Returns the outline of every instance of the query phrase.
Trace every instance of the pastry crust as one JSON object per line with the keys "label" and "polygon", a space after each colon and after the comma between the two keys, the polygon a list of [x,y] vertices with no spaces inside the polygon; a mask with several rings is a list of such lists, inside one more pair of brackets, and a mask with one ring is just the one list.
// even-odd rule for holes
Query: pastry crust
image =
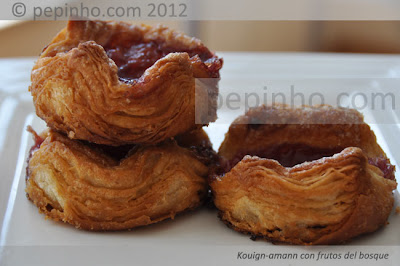
{"label": "pastry crust", "polygon": [[[389,164],[389,160],[376,142],[376,137],[359,113],[353,110],[329,107],[291,109],[286,106],[269,107],[263,106],[249,111],[232,124],[219,152],[225,163],[225,173],[211,180],[211,187],[216,207],[220,210],[220,216],[223,221],[236,230],[277,242],[308,245],[317,244],[332,244],[344,242],[356,236],[376,230],[386,223],[394,202],[392,192],[397,186],[394,176],[394,167]],[[327,157],[301,162],[294,160],[284,161],[295,164],[285,167],[276,160],[254,156],[257,152],[263,154],[276,155],[266,151],[272,147],[274,152],[281,151],[279,145],[294,149],[301,147],[300,152],[304,151],[304,147],[311,147],[311,151],[335,151],[339,147],[341,151]],[[242,159],[242,154],[249,154]],[[378,158],[380,163],[373,160]]]}
{"label": "pastry crust", "polygon": [[[28,162],[26,188],[28,198],[49,218],[71,224],[78,228],[89,230],[122,230],[150,224],[169,218],[173,219],[176,214],[199,207],[207,193],[207,183],[206,179],[209,170],[208,165],[210,161],[191,150],[180,146],[173,140],[154,146],[135,146],[128,152],[129,148],[100,146],[69,139],[65,136],[51,130],[42,134],[43,142],[38,141]],[[203,138],[203,143],[207,143],[208,139],[203,133],[194,136]],[[202,142],[193,137],[193,143]]]}
{"label": "pastry crust", "polygon": [[[65,29],[60,32],[44,50],[33,68],[31,77],[32,83],[30,90],[33,96],[37,115],[46,121],[49,127],[66,134],[72,139],[81,139],[96,143],[116,146],[131,143],[154,144],[215,121],[216,117],[216,99],[218,91],[216,86],[195,86],[195,78],[219,78],[219,70],[222,66],[222,60],[209,51],[198,39],[191,38],[162,26],[153,27],[132,25],[122,22],[84,21],[70,21]],[[129,60],[123,57],[128,53],[131,45],[150,45],[150,50],[141,54],[136,65],[129,65]],[[112,49],[117,54],[115,61],[123,60],[128,66],[119,66],[106,54]],[[122,78],[120,73],[124,67],[129,70]],[[204,101],[195,106],[196,99],[204,99]],[[131,71],[133,76],[129,77]]]}

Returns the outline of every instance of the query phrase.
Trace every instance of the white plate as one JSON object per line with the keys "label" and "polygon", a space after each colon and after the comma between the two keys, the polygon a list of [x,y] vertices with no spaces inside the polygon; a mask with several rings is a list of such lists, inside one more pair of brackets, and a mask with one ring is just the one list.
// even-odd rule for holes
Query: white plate
{"label": "white plate", "polygon": [[[272,263],[276,265],[333,265],[338,263],[356,265],[395,265],[400,259],[399,249],[400,243],[400,215],[394,213],[390,216],[388,225],[374,233],[360,237],[343,246],[316,247],[276,246],[264,241],[251,241],[248,236],[237,233],[226,227],[217,217],[216,211],[205,208],[176,217],[174,221],[165,221],[155,225],[123,232],[96,233],[77,230],[70,226],[44,219],[33,204],[25,198],[25,172],[27,153],[33,142],[25,129],[27,125],[32,125],[38,131],[45,128],[45,124],[35,115],[31,97],[28,91],[30,70],[34,59],[9,59],[0,61],[0,167],[1,171],[0,188],[0,245],[0,265],[69,265],[73,263],[81,265],[218,265],[244,265],[256,263],[254,259],[240,259],[239,253],[296,254],[306,256],[317,256],[319,252],[341,254],[342,260],[290,259],[277,258],[273,260],[263,259],[263,263]],[[234,91],[254,90],[272,81],[282,85],[294,82],[302,87],[306,84],[312,84],[312,89],[328,86],[331,93],[332,84],[341,87],[350,84],[378,89],[382,89],[384,83],[389,80],[396,83],[400,75],[400,57],[320,54],[268,54],[246,53],[223,53],[225,64],[220,85],[222,95]],[[398,123],[384,120],[378,113],[365,110],[366,120],[371,123],[380,144],[397,168],[400,161],[400,152],[399,145],[400,127]],[[205,128],[217,149],[231,121],[241,113],[225,109],[219,111],[220,121]],[[378,260],[343,259],[346,252],[381,252],[390,254],[388,259]],[[398,191],[395,191],[395,207],[400,205]],[[388,112],[384,114],[398,120],[396,112]]]}

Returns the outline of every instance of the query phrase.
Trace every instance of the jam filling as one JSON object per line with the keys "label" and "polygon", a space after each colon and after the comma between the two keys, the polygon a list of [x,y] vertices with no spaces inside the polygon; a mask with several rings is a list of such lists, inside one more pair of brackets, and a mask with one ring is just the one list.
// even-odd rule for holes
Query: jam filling
{"label": "jam filling", "polygon": [[35,151],[39,149],[44,140],[44,139],[35,132],[34,131],[30,133],[34,134],[33,135],[34,143],[29,152],[29,159]]}
{"label": "jam filling", "polygon": [[[232,160],[225,162],[220,162],[225,172],[225,173],[231,170],[236,164],[242,160],[245,155],[257,156],[261,158],[273,159],[278,161],[283,167],[291,167],[304,162],[316,160],[326,157],[330,157],[337,153],[340,153],[344,148],[340,147],[332,149],[325,149],[313,147],[302,144],[283,144],[279,145],[275,145],[271,146],[266,149],[261,149],[250,151],[240,151]],[[383,157],[378,157],[376,158],[368,158],[368,163],[377,167],[381,170],[385,179],[395,180],[394,169],[395,171],[395,166],[391,165],[389,160]]]}
{"label": "jam filling", "polygon": [[185,148],[191,151],[197,159],[205,165],[214,168],[214,163],[218,160],[218,156],[216,152],[213,150],[211,146],[205,145],[195,146],[197,145],[191,145],[193,146],[185,147]]}
{"label": "jam filling", "polygon": [[302,144],[282,144],[280,145],[274,145],[267,148],[250,151],[243,151],[238,153],[228,164],[229,170],[234,166],[240,161],[242,160],[245,155],[257,156],[261,158],[265,158],[277,160],[282,166],[287,167],[292,167],[296,165],[307,161],[311,161],[319,159],[323,157],[329,157],[333,155],[342,151],[342,148],[328,149],[317,148]]}
{"label": "jam filling", "polygon": [[[31,159],[34,152],[39,149],[44,140],[44,138],[43,138],[39,135],[29,126],[28,125],[27,131],[31,133],[33,137],[34,143],[30,149],[28,155],[27,162],[28,164],[29,165],[30,158]],[[30,176],[30,171],[28,166],[26,168],[26,180],[28,180]]]}
{"label": "jam filling", "polygon": [[395,166],[391,164],[390,163],[389,159],[382,157],[377,157],[375,158],[368,158],[368,163],[377,167],[383,172],[384,176],[384,178],[392,180],[395,180],[395,176],[394,174],[395,170]]}
{"label": "jam filling", "polygon": [[119,162],[120,161],[126,158],[130,155],[130,151],[136,146],[132,144],[123,145],[119,146],[112,146],[100,144],[96,144],[87,141],[79,140],[78,141],[94,150],[95,150],[110,157]]}
{"label": "jam filling", "polygon": [[172,52],[187,52],[192,59],[196,56],[198,56],[204,64],[211,65],[209,71],[217,73],[219,69],[218,67],[213,67],[216,58],[214,56],[206,47],[198,47],[194,49],[183,49],[167,47],[165,45],[157,43],[153,41],[149,42],[131,41],[124,41],[121,43],[110,43],[104,46],[104,48],[109,58],[110,58],[114,61],[118,68],[118,73],[119,77],[122,81],[130,83],[135,82],[136,79],[140,78],[147,68],[151,67],[156,61]]}

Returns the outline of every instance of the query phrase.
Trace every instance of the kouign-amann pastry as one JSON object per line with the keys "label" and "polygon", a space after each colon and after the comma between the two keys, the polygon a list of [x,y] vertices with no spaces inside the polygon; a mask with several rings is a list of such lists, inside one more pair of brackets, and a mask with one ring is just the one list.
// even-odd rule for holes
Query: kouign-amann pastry
{"label": "kouign-amann pastry", "polygon": [[[219,78],[219,71],[222,66],[222,60],[212,53],[197,39],[189,37],[163,26],[156,27],[131,25],[123,22],[81,21],[70,21],[65,29],[61,31],[43,51],[33,69],[31,77],[32,83],[30,89],[33,97],[37,115],[46,121],[50,128],[67,134],[69,138],[85,140],[96,143],[116,146],[131,143],[153,144],[208,124],[216,119],[216,99],[218,91],[216,86],[195,86],[195,78]],[[203,100],[195,108],[196,98]]]}
{"label": "kouign-amann pastry", "polygon": [[[184,138],[186,142],[178,143],[174,140],[169,140],[160,144],[151,146],[138,146],[128,145],[116,147],[94,144],[70,139],[63,135],[49,129],[40,136],[36,135],[36,143],[32,148],[28,161],[26,187],[27,196],[47,217],[71,224],[78,228],[89,230],[122,230],[150,224],[169,218],[173,218],[176,214],[198,207],[203,201],[207,193],[207,178],[213,154],[207,135],[203,132],[192,133]],[[192,149],[193,146],[201,148],[203,152]]]}
{"label": "kouign-amann pastry", "polygon": [[256,107],[235,120],[231,126],[219,151],[222,161],[224,173],[212,179],[211,184],[215,205],[220,211],[220,218],[235,230],[273,241],[295,244],[332,244],[346,241],[358,235],[374,231],[385,224],[394,204],[393,191],[397,185],[394,175],[394,168],[376,141],[374,134],[357,111],[348,109],[338,109],[328,106],[293,108],[282,105]]}

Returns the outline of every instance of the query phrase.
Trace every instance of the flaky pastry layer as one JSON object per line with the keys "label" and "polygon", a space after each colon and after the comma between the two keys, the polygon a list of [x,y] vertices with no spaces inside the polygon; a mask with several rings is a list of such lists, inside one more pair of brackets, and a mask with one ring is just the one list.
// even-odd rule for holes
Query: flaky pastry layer
{"label": "flaky pastry layer", "polygon": [[286,168],[280,165],[277,161],[255,157],[247,156],[223,177],[218,178],[211,183],[215,204],[220,211],[221,219],[238,231],[247,233],[268,239],[274,242],[282,242],[294,244],[332,244],[344,242],[358,235],[374,231],[385,224],[393,206],[393,199],[392,192],[396,187],[396,181],[382,178],[382,173],[375,167],[369,164],[360,148],[347,148],[334,156],[298,165],[292,168]]}
{"label": "flaky pastry layer", "polygon": [[[219,70],[222,66],[222,61],[212,53],[198,40],[161,26],[156,27],[131,25],[123,22],[81,21],[70,21],[67,27],[60,32],[44,50],[33,68],[31,76],[32,84],[30,88],[33,97],[37,115],[46,121],[47,125],[53,129],[63,132],[73,139],[81,139],[96,143],[116,146],[131,143],[154,144],[207,124],[216,119],[216,99],[218,91],[216,86],[195,86],[195,78],[219,78]],[[127,68],[138,73],[139,77],[121,78],[118,73]],[[116,54],[116,61],[127,61],[119,68],[106,52],[111,50]],[[135,66],[129,62],[137,59],[135,53],[130,55],[130,45],[136,49],[140,60]],[[150,66],[141,74],[142,68],[150,62]],[[196,98],[202,100],[195,109]],[[162,53],[158,55],[156,49],[161,49]],[[152,44],[147,49],[145,44]],[[153,63],[157,56],[161,57]]]}
{"label": "flaky pastry layer", "polygon": [[[36,146],[28,162],[26,188],[28,198],[49,218],[71,224],[78,228],[89,230],[122,230],[150,224],[169,218],[173,218],[176,214],[193,209],[200,205],[207,193],[207,186],[208,164],[207,159],[189,148],[180,147],[174,140],[154,146],[132,148],[122,159],[118,158],[117,153],[109,151],[110,147],[87,144],[73,140],[53,131],[44,134],[44,141]],[[195,137],[206,137],[203,133]],[[207,143],[208,139],[204,139],[202,143]],[[194,143],[202,142],[194,139]]]}

